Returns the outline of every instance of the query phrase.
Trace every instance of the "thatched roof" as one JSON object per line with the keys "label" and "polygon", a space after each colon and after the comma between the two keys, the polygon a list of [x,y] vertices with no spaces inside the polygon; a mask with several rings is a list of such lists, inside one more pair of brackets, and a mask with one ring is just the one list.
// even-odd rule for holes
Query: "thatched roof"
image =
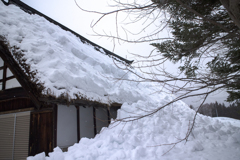
{"label": "thatched roof", "polygon": [[[22,10],[18,6],[12,5],[6,6],[0,1],[0,25],[1,47],[4,54],[14,60],[16,70],[15,73],[22,71],[25,75],[24,82],[29,85],[31,90],[37,99],[41,101],[56,103],[75,104],[83,104],[87,103],[102,104],[120,103],[134,101],[139,98],[139,94],[132,92],[128,94],[133,84],[120,82],[119,79],[124,77],[125,79],[129,76],[126,72],[114,64],[116,63],[123,67],[127,67],[131,62],[89,41],[85,38],[72,31],[51,19],[32,9],[21,2],[15,0],[10,2],[18,3]],[[27,10],[29,13],[24,12],[22,9]]]}

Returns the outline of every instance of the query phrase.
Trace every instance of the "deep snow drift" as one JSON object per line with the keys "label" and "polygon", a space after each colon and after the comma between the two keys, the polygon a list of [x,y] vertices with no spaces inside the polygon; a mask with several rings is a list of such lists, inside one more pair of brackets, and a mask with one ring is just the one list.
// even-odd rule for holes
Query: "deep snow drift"
{"label": "deep snow drift", "polygon": [[[177,142],[182,138],[184,138],[188,130],[189,122],[192,122],[194,111],[190,109],[187,105],[182,102],[178,102],[158,112],[152,116],[141,119],[137,121],[125,123],[114,123],[107,128],[103,128],[100,134],[99,134],[93,139],[82,138],[78,144],[68,148],[68,152],[62,152],[60,148],[55,148],[54,152],[49,154],[50,157],[45,157],[44,153],[28,158],[28,160],[110,160],[182,160],[239,160],[240,154],[240,126],[237,127],[233,126],[228,122],[222,123],[220,120],[211,118],[206,116],[198,115],[194,129],[187,143],[183,142],[179,143],[174,147],[174,145],[163,145]],[[156,100],[151,102],[149,101],[139,101],[136,103],[129,105],[126,102],[118,112],[118,118],[122,118],[130,116],[135,116],[140,114],[146,114],[146,110],[154,109],[169,101],[170,97],[164,94],[155,95]]]}
{"label": "deep snow drift", "polygon": [[[152,84],[139,84],[134,82],[122,81],[113,80],[125,75],[125,78],[134,78],[132,74],[127,74],[122,70],[116,67],[111,58],[97,51],[91,46],[83,43],[73,35],[50,23],[41,17],[34,15],[29,15],[12,5],[6,7],[0,1],[0,35],[6,37],[10,46],[16,46],[23,50],[26,61],[31,67],[32,71],[37,70],[39,80],[57,96],[63,93],[67,93],[72,97],[79,92],[95,100],[99,100],[106,103],[110,101],[121,102],[125,102],[122,107],[118,112],[118,119],[133,116],[137,116],[146,114],[171,101],[174,97],[162,92],[153,94],[158,88]],[[103,128],[100,134],[96,135],[93,139],[82,138],[78,144],[68,148],[68,152],[62,152],[59,148],[55,148],[54,152],[49,154],[46,158],[44,153],[36,155],[35,157],[28,157],[28,160],[122,160],[195,160],[239,160],[240,154],[240,126],[234,126],[229,123],[201,115],[197,115],[196,123],[187,143],[183,141],[175,145],[173,144],[184,138],[194,117],[195,112],[188,107],[187,105],[180,101],[173,104],[159,111],[153,115],[132,122],[124,123],[113,122],[108,128]]]}

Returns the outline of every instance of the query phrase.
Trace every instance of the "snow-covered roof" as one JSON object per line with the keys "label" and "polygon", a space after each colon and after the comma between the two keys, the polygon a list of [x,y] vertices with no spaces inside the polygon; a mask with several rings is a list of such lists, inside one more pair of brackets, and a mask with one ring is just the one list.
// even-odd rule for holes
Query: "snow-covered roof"
{"label": "snow-covered roof", "polygon": [[133,92],[129,92],[133,85],[138,85],[136,83],[126,82],[123,83],[117,80],[123,77],[126,79],[131,76],[114,64],[117,63],[121,66],[124,66],[123,60],[115,61],[118,57],[114,55],[107,55],[106,50],[98,46],[94,46],[93,43],[83,43],[80,38],[70,31],[67,31],[56,25],[50,22],[41,16],[34,14],[30,14],[25,12],[17,6],[13,5],[6,6],[0,1],[0,36],[4,37],[10,51],[14,58],[25,72],[26,71],[15,54],[21,54],[21,60],[24,60],[24,63],[30,67],[30,72],[35,73],[31,80],[33,82],[42,83],[45,89],[41,92],[44,95],[50,94],[56,97],[61,97],[66,94],[69,99],[83,98],[107,104],[114,102],[118,103],[136,101],[140,96],[136,88]]}

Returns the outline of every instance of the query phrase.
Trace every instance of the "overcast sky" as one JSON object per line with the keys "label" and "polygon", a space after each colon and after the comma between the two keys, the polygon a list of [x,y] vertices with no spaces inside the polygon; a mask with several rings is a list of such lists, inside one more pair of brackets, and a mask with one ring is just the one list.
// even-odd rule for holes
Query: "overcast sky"
{"label": "overcast sky", "polygon": [[[145,54],[150,52],[153,48],[148,43],[144,44],[131,44],[123,43],[122,42],[120,46],[116,41],[115,43],[115,48],[111,39],[103,38],[96,36],[92,35],[96,35],[91,27],[91,23],[96,21],[100,16],[100,15],[92,13],[88,13],[81,10],[76,5],[74,0],[22,0],[22,1],[57,21],[71,29],[90,40],[99,45],[125,58],[129,59],[134,58],[127,53],[132,52],[140,54]],[[113,8],[108,7],[110,0],[77,0],[78,5],[85,9],[89,10],[105,12]],[[101,20],[98,24],[94,29],[99,33],[105,32],[113,34],[115,27],[115,15],[111,15],[113,16],[108,16]],[[143,45],[145,47],[138,47]]]}
{"label": "overcast sky", "polygon": [[[64,25],[78,33],[86,38],[99,45],[121,56],[130,60],[134,60],[134,56],[128,53],[132,53],[144,55],[149,54],[153,48],[149,43],[140,44],[136,44],[120,43],[115,42],[115,46],[111,39],[109,39],[97,36],[93,36],[95,34],[90,26],[92,22],[94,22],[101,16],[93,13],[88,13],[81,10],[76,5],[74,0],[22,0],[22,1],[41,12]],[[89,10],[105,12],[113,9],[109,7],[110,0],[77,0],[78,4],[83,8]],[[95,28],[96,31],[100,33],[105,32],[114,34],[114,29],[116,28],[115,23],[115,15],[113,15],[103,19]],[[217,101],[222,103],[226,98],[227,94],[225,92],[221,92],[211,96],[208,98],[207,102],[213,102]],[[200,103],[199,99],[191,98],[184,101],[197,107]],[[138,29],[142,27],[140,22],[139,24],[130,25],[129,28],[133,31]],[[164,36],[169,36],[167,31],[166,33],[165,31]],[[125,15],[120,15],[124,20]],[[173,65],[168,67],[174,68]]]}

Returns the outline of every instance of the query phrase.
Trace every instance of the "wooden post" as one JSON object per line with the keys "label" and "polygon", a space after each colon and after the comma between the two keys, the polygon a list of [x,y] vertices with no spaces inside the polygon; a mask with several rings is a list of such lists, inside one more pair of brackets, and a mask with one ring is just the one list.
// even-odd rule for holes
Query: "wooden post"
{"label": "wooden post", "polygon": [[79,106],[75,106],[77,110],[77,135],[78,143],[80,140],[80,117],[79,113],[80,111]]}

